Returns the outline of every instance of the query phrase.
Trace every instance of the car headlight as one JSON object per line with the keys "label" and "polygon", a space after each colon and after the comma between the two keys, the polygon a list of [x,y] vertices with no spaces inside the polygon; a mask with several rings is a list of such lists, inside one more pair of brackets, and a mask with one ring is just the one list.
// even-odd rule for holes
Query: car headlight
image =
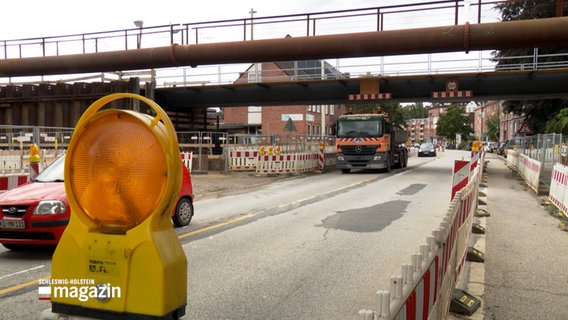
{"label": "car headlight", "polygon": [[56,200],[43,200],[45,201],[40,201],[36,207],[33,213],[35,215],[40,215],[61,214],[65,214],[66,212],[66,206],[62,201]]}

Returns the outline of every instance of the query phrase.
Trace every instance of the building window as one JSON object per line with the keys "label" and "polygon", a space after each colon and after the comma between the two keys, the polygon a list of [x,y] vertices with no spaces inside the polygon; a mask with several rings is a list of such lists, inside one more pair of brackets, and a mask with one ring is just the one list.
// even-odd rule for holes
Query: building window
{"label": "building window", "polygon": [[258,63],[256,63],[249,69],[248,74],[248,82],[250,83],[254,83],[261,82],[262,80],[262,64]]}

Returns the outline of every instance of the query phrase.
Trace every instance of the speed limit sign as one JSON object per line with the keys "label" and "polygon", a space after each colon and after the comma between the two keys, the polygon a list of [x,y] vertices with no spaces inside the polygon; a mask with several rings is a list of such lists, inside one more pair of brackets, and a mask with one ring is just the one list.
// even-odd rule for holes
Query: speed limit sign
{"label": "speed limit sign", "polygon": [[458,91],[458,82],[455,80],[448,80],[446,83],[446,91]]}

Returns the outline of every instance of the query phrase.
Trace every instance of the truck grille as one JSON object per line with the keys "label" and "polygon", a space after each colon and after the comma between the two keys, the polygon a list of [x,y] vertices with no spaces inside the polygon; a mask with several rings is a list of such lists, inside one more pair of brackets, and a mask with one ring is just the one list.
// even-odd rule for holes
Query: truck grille
{"label": "truck grille", "polygon": [[377,147],[376,145],[360,145],[356,146],[340,146],[341,152],[345,155],[371,155],[375,154]]}

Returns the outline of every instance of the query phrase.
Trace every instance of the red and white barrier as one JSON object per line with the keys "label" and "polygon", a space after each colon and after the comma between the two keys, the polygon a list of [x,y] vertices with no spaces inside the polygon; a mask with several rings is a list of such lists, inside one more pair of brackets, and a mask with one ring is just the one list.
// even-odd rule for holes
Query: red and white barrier
{"label": "red and white barrier", "polygon": [[470,161],[459,160],[455,160],[453,171],[453,179],[451,196],[451,200],[454,198],[456,193],[464,187],[466,186],[469,180],[470,172]]}
{"label": "red and white barrier", "polygon": [[180,154],[182,161],[190,173],[191,173],[192,167],[192,152],[181,152]]}
{"label": "red and white barrier", "polygon": [[268,155],[258,155],[256,166],[256,174],[270,174],[293,173],[298,173],[312,171],[316,170],[318,167],[318,154],[306,154],[302,153],[300,154]]}
{"label": "red and white barrier", "polygon": [[1,176],[0,179],[0,191],[4,191],[12,189],[18,186],[28,182],[30,176],[26,175],[8,175],[6,176]]}
{"label": "red and white barrier", "polygon": [[526,155],[522,154],[520,155],[518,171],[525,181],[534,191],[538,193],[538,189],[540,180],[540,175],[542,166],[541,162],[531,158]]}
{"label": "red and white barrier", "polygon": [[[469,239],[471,232],[473,216],[477,206],[479,184],[484,162],[484,154],[481,152],[479,161],[467,184],[461,190],[457,191],[441,224],[427,239],[427,243],[420,246],[420,253],[412,254],[412,263],[402,265],[402,275],[391,277],[390,291],[383,290],[378,292],[376,310],[359,310],[359,319],[408,320],[439,319],[446,319],[449,313],[449,308],[455,286],[455,282],[466,260]],[[470,169],[471,165],[463,164],[463,168]]]}
{"label": "red and white barrier", "polygon": [[259,154],[258,150],[252,151],[254,150],[237,150],[229,152],[229,171],[252,171],[256,170],[257,162],[257,158]]}
{"label": "red and white barrier", "polygon": [[557,207],[562,211],[564,215],[568,217],[568,166],[563,165],[559,163],[555,163],[553,167],[552,175],[549,194],[549,200]]}
{"label": "red and white barrier", "polygon": [[518,168],[519,164],[519,153],[511,149],[508,149],[507,152],[506,161],[509,165],[514,167],[515,169]]}

